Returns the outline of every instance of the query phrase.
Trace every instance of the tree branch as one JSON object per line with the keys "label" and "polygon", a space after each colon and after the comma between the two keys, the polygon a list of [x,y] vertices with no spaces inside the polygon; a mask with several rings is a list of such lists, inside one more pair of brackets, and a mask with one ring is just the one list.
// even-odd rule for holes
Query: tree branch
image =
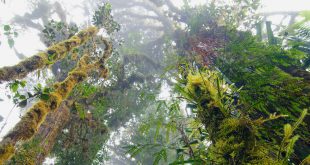
{"label": "tree branch", "polygon": [[54,45],[48,48],[45,52],[41,52],[37,54],[22,61],[16,65],[7,67],[0,68],[0,83],[4,81],[9,81],[17,79],[21,79],[25,77],[31,72],[44,67],[59,60],[64,58],[67,54],[69,52],[75,48],[83,44],[87,41],[98,32],[98,29],[94,27],[91,27],[87,29],[80,32],[76,35],[67,40],[64,41]]}

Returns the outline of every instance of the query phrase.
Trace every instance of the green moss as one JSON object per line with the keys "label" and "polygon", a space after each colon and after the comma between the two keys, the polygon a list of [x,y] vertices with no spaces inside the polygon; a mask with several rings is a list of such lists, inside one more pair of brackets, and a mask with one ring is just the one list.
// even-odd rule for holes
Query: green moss
{"label": "green moss", "polygon": [[60,94],[56,91],[57,92],[53,92],[49,95],[49,99],[46,103],[48,106],[50,110],[54,110],[58,108],[63,100],[64,99],[61,94]]}
{"label": "green moss", "polygon": [[6,163],[8,165],[20,165],[18,164],[25,165],[35,165],[36,163],[36,156],[40,153],[41,153],[43,149],[41,148],[40,144],[41,140],[39,138],[35,138],[30,141],[26,143],[19,147],[15,154],[11,159],[11,160]]}
{"label": "green moss", "polygon": [[12,155],[14,154],[15,150],[14,146],[10,144],[3,144],[5,145],[1,145],[0,148],[0,164],[4,164],[5,161],[11,158]]}
{"label": "green moss", "polygon": [[213,142],[208,150],[208,156],[212,162],[219,164],[280,164],[280,162],[273,154],[277,151],[272,147],[268,146],[266,142],[260,138],[259,129],[262,129],[262,123],[269,120],[260,119],[256,120],[253,120],[236,107],[232,106],[224,106],[225,104],[233,102],[232,101],[228,93],[228,86],[221,80],[216,72],[203,70],[199,72],[191,72],[186,76],[186,84],[184,87],[190,101],[196,103],[198,111],[197,110],[198,117],[203,124],[210,140]]}

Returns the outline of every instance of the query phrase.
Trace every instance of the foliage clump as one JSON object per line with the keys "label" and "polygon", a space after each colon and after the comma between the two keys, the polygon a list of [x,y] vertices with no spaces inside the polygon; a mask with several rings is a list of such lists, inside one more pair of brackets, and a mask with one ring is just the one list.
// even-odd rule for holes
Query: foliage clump
{"label": "foliage clump", "polygon": [[[253,164],[281,164],[287,161],[292,152],[291,151],[292,147],[287,147],[280,149],[283,143],[271,142],[265,140],[262,135],[262,132],[269,128],[264,125],[271,121],[285,116],[280,115],[272,115],[267,119],[259,118],[255,119],[250,116],[249,113],[241,103],[236,103],[232,96],[234,91],[232,86],[230,87],[220,78],[219,74],[213,71],[198,71],[185,75],[186,79],[181,81],[185,84],[183,92],[183,96],[185,96],[186,100],[194,104],[197,110],[197,117],[203,124],[208,135],[208,139],[211,141],[211,145],[208,150],[207,154],[208,160],[217,164],[244,164],[248,163]],[[293,137],[286,135],[288,131],[285,131],[285,133],[284,139],[290,139],[292,146],[296,141],[297,136]],[[295,126],[296,129],[308,112],[305,109]],[[286,153],[286,156],[279,155],[279,157],[275,156],[278,153],[282,153],[282,152]],[[293,133],[294,129],[290,129],[290,133]],[[288,127],[286,124],[284,131]]]}
{"label": "foliage clump", "polygon": [[103,27],[106,31],[107,29],[107,33],[110,34],[116,31],[119,31],[120,29],[120,25],[115,21],[114,20],[112,14],[111,16],[112,8],[112,7],[110,3],[105,3],[101,6],[99,6],[98,10],[94,13],[92,21],[95,26],[98,27]]}

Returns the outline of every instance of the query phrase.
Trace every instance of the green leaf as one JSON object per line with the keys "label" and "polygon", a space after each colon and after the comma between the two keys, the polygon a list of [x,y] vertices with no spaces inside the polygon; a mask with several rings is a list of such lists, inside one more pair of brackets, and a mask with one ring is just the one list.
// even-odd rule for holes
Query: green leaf
{"label": "green leaf", "polygon": [[198,144],[200,142],[198,140],[194,140],[189,143],[191,144]]}
{"label": "green leaf", "polygon": [[138,147],[134,145],[127,145],[129,146],[125,146],[122,148],[126,149],[126,154],[130,154],[131,156],[131,153],[135,151]]}
{"label": "green leaf", "polygon": [[77,103],[76,102],[75,107],[76,109],[80,118],[81,119],[85,119],[86,115],[84,109],[81,104]]}
{"label": "green leaf", "polygon": [[37,77],[39,80],[41,73],[41,71],[39,69],[37,72]]}
{"label": "green leaf", "polygon": [[14,83],[10,85],[10,88],[14,93],[17,92],[19,86],[17,82],[14,82]]}
{"label": "green leaf", "polygon": [[11,29],[12,28],[8,25],[4,25],[4,31],[10,31]]}
{"label": "green leaf", "polygon": [[286,140],[290,138],[293,132],[292,126],[289,124],[285,124],[284,127],[284,137]]}
{"label": "green leaf", "polygon": [[135,157],[140,153],[141,153],[142,150],[148,146],[146,145],[139,148],[138,146],[131,154],[131,157]]}
{"label": "green leaf", "polygon": [[52,92],[52,89],[47,87],[46,86],[43,90],[43,93],[48,94]]}
{"label": "green leaf", "polygon": [[50,98],[48,94],[41,94],[40,96],[40,100],[41,99],[46,101],[50,99],[48,98]]}
{"label": "green leaf", "polygon": [[156,127],[156,131],[154,137],[154,141],[156,144],[157,138],[159,136],[159,132],[162,125],[162,122],[160,121],[158,121]]}
{"label": "green leaf", "polygon": [[300,116],[294,125],[293,130],[294,132],[295,128],[296,130],[299,125],[300,125],[307,114],[307,109],[304,109]]}
{"label": "green leaf", "polygon": [[42,91],[42,86],[39,82],[36,87],[37,92],[38,91]]}
{"label": "green leaf", "polygon": [[15,38],[18,37],[18,33],[16,32],[14,32],[14,36]]}
{"label": "green leaf", "polygon": [[155,155],[155,159],[153,163],[153,165],[158,165],[160,160],[163,158],[167,163],[167,153],[165,149],[163,149],[157,153],[153,154]]}
{"label": "green leaf", "polygon": [[18,106],[22,108],[26,107],[27,103],[27,99],[24,100],[20,102],[19,102]]}
{"label": "green leaf", "polygon": [[13,47],[15,42],[14,41],[12,38],[9,38],[8,41],[9,47],[12,48]]}
{"label": "green leaf", "polygon": [[287,147],[286,155],[286,159],[290,159],[289,158],[294,151],[294,149],[293,149],[296,142],[299,138],[299,136],[297,135],[291,138]]}
{"label": "green leaf", "polygon": [[34,96],[33,95],[33,94],[29,92],[27,92],[29,98]]}
{"label": "green leaf", "polygon": [[25,81],[21,81],[20,83],[21,87],[25,87],[27,82]]}
{"label": "green leaf", "polygon": [[20,94],[19,99],[22,100],[26,99],[26,96],[25,95],[21,95]]}

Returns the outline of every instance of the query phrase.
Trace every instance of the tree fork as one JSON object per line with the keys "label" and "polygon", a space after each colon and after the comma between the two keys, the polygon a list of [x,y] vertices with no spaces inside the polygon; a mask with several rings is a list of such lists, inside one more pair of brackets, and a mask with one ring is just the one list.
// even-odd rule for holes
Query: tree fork
{"label": "tree fork", "polygon": [[33,56],[28,58],[13,66],[9,66],[1,68],[0,69],[0,84],[4,81],[9,81],[17,79],[21,79],[25,77],[31,72],[44,67],[45,66],[52,64],[59,60],[64,58],[67,54],[69,52],[75,48],[79,47],[91,38],[97,34],[98,30],[96,27],[90,27],[86,29],[81,31],[77,34],[69,39],[56,44],[49,47],[46,51],[40,52]]}

